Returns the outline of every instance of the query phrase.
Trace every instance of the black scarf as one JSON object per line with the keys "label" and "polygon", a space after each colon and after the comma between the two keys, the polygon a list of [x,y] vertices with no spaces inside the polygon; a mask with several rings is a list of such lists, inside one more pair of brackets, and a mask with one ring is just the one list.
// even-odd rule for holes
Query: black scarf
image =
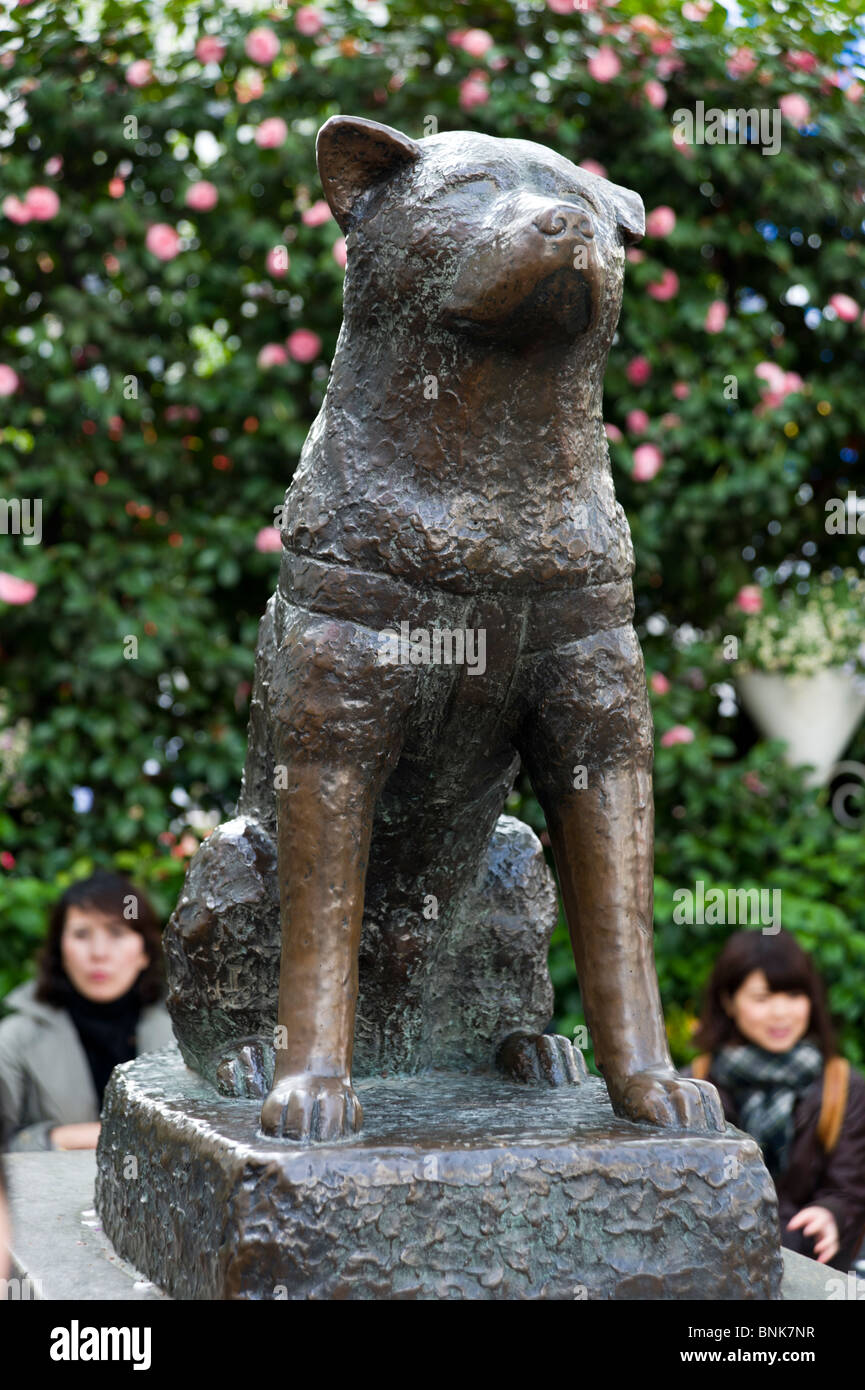
{"label": "black scarf", "polygon": [[142,1005],[138,979],[126,994],[114,1000],[104,1002],[92,1000],[83,995],[67,980],[63,1005],[71,1016],[88,1059],[101,1110],[105,1088],[114,1067],[136,1057],[136,1032]]}
{"label": "black scarf", "polygon": [[731,1092],[744,1129],[755,1138],[762,1149],[767,1168],[774,1179],[785,1172],[789,1162],[794,1130],[793,1116],[796,1103],[822,1073],[824,1064],[822,1054],[813,1043],[801,1041],[785,1053],[772,1053],[755,1044],[729,1045],[722,1048],[713,1060],[710,1077]]}

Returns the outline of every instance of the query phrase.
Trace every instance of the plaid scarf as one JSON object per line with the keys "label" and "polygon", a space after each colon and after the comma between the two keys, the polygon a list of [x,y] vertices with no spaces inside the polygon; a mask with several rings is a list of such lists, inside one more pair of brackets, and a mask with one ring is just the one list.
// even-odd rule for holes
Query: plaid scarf
{"label": "plaid scarf", "polygon": [[824,1065],[822,1054],[814,1044],[801,1041],[785,1053],[773,1053],[753,1044],[724,1046],[715,1056],[711,1069],[711,1079],[731,1092],[743,1127],[760,1144],[767,1168],[773,1178],[782,1175],[788,1166],[793,1136],[793,1112],[798,1099],[822,1073]]}

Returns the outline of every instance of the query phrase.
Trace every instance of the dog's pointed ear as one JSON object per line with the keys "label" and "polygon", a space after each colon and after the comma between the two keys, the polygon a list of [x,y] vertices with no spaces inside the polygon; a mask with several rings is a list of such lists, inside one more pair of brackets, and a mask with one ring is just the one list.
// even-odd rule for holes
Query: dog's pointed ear
{"label": "dog's pointed ear", "polygon": [[610,191],[615,210],[622,243],[626,246],[632,245],[645,235],[645,211],[643,201],[639,194],[622,186],[610,184]]}
{"label": "dog's pointed ear", "polygon": [[417,142],[386,125],[363,118],[339,115],[330,118],[319,130],[316,143],[316,157],[321,182],[326,199],[340,227],[345,231],[358,198],[377,180],[395,168],[420,158],[421,150]]}

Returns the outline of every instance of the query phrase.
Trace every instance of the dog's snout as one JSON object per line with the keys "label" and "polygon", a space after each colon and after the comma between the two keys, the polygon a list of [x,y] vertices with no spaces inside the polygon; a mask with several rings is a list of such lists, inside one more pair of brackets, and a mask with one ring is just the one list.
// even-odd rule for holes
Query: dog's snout
{"label": "dog's snout", "polygon": [[533,225],[546,236],[557,237],[565,233],[578,235],[584,239],[592,239],[594,231],[590,217],[583,209],[567,204],[558,204],[546,208],[534,218]]}

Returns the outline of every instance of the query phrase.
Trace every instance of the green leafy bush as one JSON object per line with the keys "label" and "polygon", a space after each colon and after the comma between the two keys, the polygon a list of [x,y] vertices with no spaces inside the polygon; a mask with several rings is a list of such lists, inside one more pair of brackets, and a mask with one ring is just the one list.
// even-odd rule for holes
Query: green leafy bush
{"label": "green leafy bush", "polygon": [[[53,893],[93,862],[126,866],[169,911],[188,855],[208,828],[230,813],[239,787],[257,623],[276,578],[272,522],[323,394],[341,317],[341,237],[322,212],[313,152],[316,128],[338,110],[383,120],[414,136],[464,127],[544,142],[643,194],[651,233],[630,255],[624,310],[607,377],[606,407],[617,488],[634,530],[637,612],[649,668],[672,682],[655,700],[658,746],[658,968],[678,1054],[719,938],[670,925],[670,891],[697,878],[737,885],[778,883],[793,925],[828,977],[850,1055],[861,1058],[865,994],[862,990],[863,834],[846,830],[729,705],[718,652],[700,647],[743,585],[862,564],[859,536],[826,532],[826,509],[851,486],[862,450],[863,140],[861,33],[836,5],[744,2],[738,29],[720,4],[511,2],[354,4],[240,10],[210,1],[149,6],[136,0],[19,4],[0,18],[0,296],[0,474],[3,498],[41,500],[41,545],[3,534],[0,773],[6,798],[0,848],[0,989],[21,977]],[[676,114],[697,104],[726,110],[756,107],[780,114],[780,149],[768,156],[757,142],[675,145]],[[581,1020],[572,967],[560,930],[551,956],[562,1027]],[[540,811],[523,783],[510,803],[542,830]]]}

